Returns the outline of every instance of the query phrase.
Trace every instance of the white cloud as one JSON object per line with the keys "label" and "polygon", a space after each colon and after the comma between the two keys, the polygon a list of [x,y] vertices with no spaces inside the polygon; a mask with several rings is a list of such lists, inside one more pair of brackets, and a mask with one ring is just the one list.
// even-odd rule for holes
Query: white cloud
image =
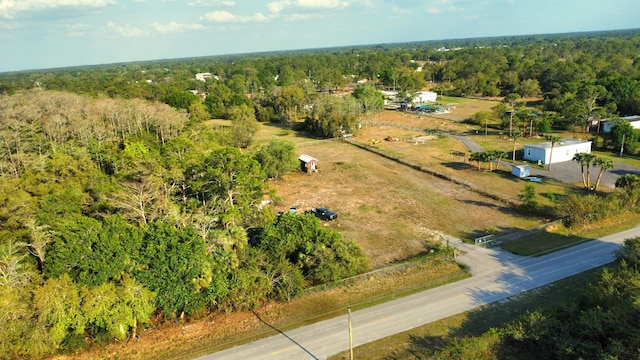
{"label": "white cloud", "polygon": [[409,9],[396,7],[395,6],[392,8],[392,12],[396,14],[409,14],[412,12]]}
{"label": "white cloud", "polygon": [[298,0],[294,2],[296,6],[307,8],[325,8],[330,9],[338,7],[344,7],[348,5],[348,2],[345,2],[337,0]]}
{"label": "white cloud", "polygon": [[128,24],[121,26],[116,24],[111,21],[109,21],[107,25],[108,29],[124,37],[137,37],[147,35],[148,31],[143,29],[137,28]]}
{"label": "white cloud", "polygon": [[24,0],[20,1],[16,0],[0,0],[0,16],[9,19],[13,18],[19,14],[24,13],[44,11],[61,8],[73,9],[80,8],[103,8],[107,6],[116,4],[115,0]]}
{"label": "white cloud", "polygon": [[308,14],[299,14],[295,13],[297,14],[287,14],[282,16],[285,21],[296,21],[312,19],[312,18],[317,17],[316,15]]}
{"label": "white cloud", "polygon": [[67,34],[70,36],[81,36],[85,35],[86,31],[89,27],[89,25],[81,23],[77,23],[73,24],[66,24],[65,26],[67,30]]}
{"label": "white cloud", "polygon": [[261,13],[257,13],[253,15],[249,16],[245,16],[235,15],[227,11],[215,11],[204,14],[200,19],[217,23],[238,23],[261,22],[265,22],[271,19]]}
{"label": "white cloud", "polygon": [[200,7],[232,7],[236,5],[236,1],[226,0],[196,0],[188,3],[189,6]]}
{"label": "white cloud", "polygon": [[[267,3],[267,16],[260,12],[250,15],[237,15],[225,10],[220,10],[207,13],[199,19],[217,23],[254,23],[271,21],[280,18],[286,21],[297,21],[320,17],[323,15],[309,10],[323,10],[348,7],[349,2],[340,0],[282,0]],[[220,4],[227,3],[224,0],[217,0],[216,3]],[[205,0],[194,0],[197,2],[208,2]]]}
{"label": "white cloud", "polygon": [[200,24],[184,24],[173,21],[167,24],[152,23],[152,26],[156,31],[162,34],[179,33],[187,31],[198,30],[203,30],[207,28]]}
{"label": "white cloud", "polygon": [[291,2],[289,1],[281,1],[277,2],[272,2],[267,5],[267,9],[268,9],[270,13],[274,13],[275,14],[279,13],[285,9],[285,8],[291,4]]}
{"label": "white cloud", "polygon": [[284,11],[288,8],[320,9],[334,9],[340,7],[347,7],[350,3],[346,1],[334,0],[282,0],[280,1],[272,2],[267,5],[268,10],[272,13],[280,13]]}

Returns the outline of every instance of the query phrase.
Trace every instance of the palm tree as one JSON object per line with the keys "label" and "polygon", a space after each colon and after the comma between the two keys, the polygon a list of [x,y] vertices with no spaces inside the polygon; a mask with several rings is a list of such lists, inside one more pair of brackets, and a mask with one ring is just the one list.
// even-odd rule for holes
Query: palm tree
{"label": "palm tree", "polygon": [[484,161],[485,153],[483,152],[474,152],[470,154],[469,160],[472,161],[476,161],[478,167],[478,171],[482,170],[481,169],[480,164],[481,161]]}
{"label": "palm tree", "polygon": [[515,162],[516,160],[516,148],[517,142],[516,142],[518,138],[522,137],[522,133],[518,132],[513,132],[511,136],[513,140],[513,146],[512,161]]}
{"label": "palm tree", "polygon": [[552,143],[551,144],[550,154],[549,161],[547,168],[548,172],[549,171],[551,166],[552,160],[553,151],[555,144],[561,141],[561,139],[559,136],[555,135],[547,135],[547,140]]}
{"label": "palm tree", "polygon": [[516,107],[520,98],[520,95],[516,93],[510,93],[505,97],[503,101],[508,104],[510,108],[509,117],[509,137],[511,137],[513,132],[513,118],[516,112]]}
{"label": "palm tree", "polygon": [[586,161],[586,175],[587,185],[586,189],[589,190],[591,189],[590,182],[590,170],[592,162],[596,159],[595,155],[589,153],[585,153],[584,158],[585,163]]}
{"label": "palm tree", "polygon": [[507,152],[500,150],[494,150],[490,152],[492,153],[492,159],[495,159],[496,161],[496,170],[499,170],[501,160],[505,158],[507,154]]}
{"label": "palm tree", "polygon": [[494,153],[496,152],[492,150],[484,153],[484,161],[487,161],[488,163],[490,173],[491,172],[493,172],[493,159],[494,161],[496,154]]}
{"label": "palm tree", "polygon": [[585,160],[585,155],[588,153],[584,153],[580,152],[581,153],[575,153],[571,161],[575,161],[579,163],[581,167],[581,174],[584,187],[586,189],[588,188],[587,183],[587,181],[585,175],[585,165],[586,167],[587,163]]}
{"label": "palm tree", "polygon": [[595,157],[593,161],[593,165],[596,166],[600,167],[600,170],[593,190],[597,190],[598,187],[602,176],[605,171],[614,167],[613,162],[612,160],[607,158]]}

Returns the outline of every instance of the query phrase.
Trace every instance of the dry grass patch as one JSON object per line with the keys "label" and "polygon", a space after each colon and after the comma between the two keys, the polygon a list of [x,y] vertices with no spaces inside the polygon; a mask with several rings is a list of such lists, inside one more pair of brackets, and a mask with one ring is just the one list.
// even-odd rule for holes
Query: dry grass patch
{"label": "dry grass patch", "polygon": [[515,228],[526,229],[538,224],[538,220],[525,218],[516,213],[505,204],[485,197],[467,188],[433,176],[345,143],[333,141],[326,141],[302,147],[300,151],[319,159],[319,172],[313,174],[293,173],[280,180],[272,183],[283,200],[276,208],[283,211],[293,206],[303,210],[313,207],[327,207],[339,213],[338,219],[325,225],[340,232],[345,239],[355,241],[367,254],[373,269],[423,253],[433,241],[438,241],[440,232],[462,237],[468,237],[491,226],[498,228]]}

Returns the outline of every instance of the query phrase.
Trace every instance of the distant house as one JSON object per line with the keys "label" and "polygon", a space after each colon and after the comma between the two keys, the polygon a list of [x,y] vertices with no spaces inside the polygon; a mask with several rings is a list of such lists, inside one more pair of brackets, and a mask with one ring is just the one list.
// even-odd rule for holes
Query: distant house
{"label": "distant house", "polygon": [[522,178],[530,176],[531,167],[530,166],[525,164],[520,164],[522,165],[511,165],[512,169],[511,174],[517,177]]}
{"label": "distant house", "polygon": [[205,79],[213,78],[217,80],[219,80],[218,76],[216,76],[208,72],[206,73],[199,73],[195,74],[195,79],[201,81],[205,82],[207,80]]}
{"label": "distant house", "polygon": [[417,92],[415,96],[412,101],[414,103],[436,102],[437,98],[437,94],[438,93],[434,92],[422,91],[424,92]]}
{"label": "distant house", "polygon": [[530,161],[540,164],[550,164],[572,160],[574,155],[577,153],[590,153],[592,142],[578,139],[561,139],[560,142],[555,143],[553,147],[553,153],[551,153],[552,142],[544,142],[533,144],[528,144],[524,146],[524,159]]}
{"label": "distant house", "polygon": [[[635,129],[640,129],[640,115],[635,115],[631,116],[627,116],[620,118],[620,121],[625,121],[629,122],[631,126]],[[611,131],[618,121],[604,120],[601,123],[601,127],[603,132],[605,133],[609,133]]]}
{"label": "distant house", "polygon": [[306,154],[302,154],[298,158],[300,162],[300,167],[303,172],[312,173],[310,172],[315,172],[319,171],[317,166],[318,160]]}

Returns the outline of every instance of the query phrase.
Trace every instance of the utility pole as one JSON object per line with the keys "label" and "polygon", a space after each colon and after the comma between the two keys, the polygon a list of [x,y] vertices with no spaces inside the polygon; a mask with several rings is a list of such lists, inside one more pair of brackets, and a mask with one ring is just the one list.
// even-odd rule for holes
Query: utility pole
{"label": "utility pole", "polygon": [[485,141],[486,141],[488,130],[488,121],[489,120],[485,119]]}
{"label": "utility pole", "polygon": [[350,359],[351,360],[355,359],[354,358],[353,353],[353,345],[352,334],[351,315],[351,309],[349,304],[347,308],[348,310],[348,321],[349,339]]}
{"label": "utility pole", "polygon": [[621,145],[620,153],[620,157],[624,156],[623,155],[623,151],[624,147],[625,135],[627,134],[623,134]]}

